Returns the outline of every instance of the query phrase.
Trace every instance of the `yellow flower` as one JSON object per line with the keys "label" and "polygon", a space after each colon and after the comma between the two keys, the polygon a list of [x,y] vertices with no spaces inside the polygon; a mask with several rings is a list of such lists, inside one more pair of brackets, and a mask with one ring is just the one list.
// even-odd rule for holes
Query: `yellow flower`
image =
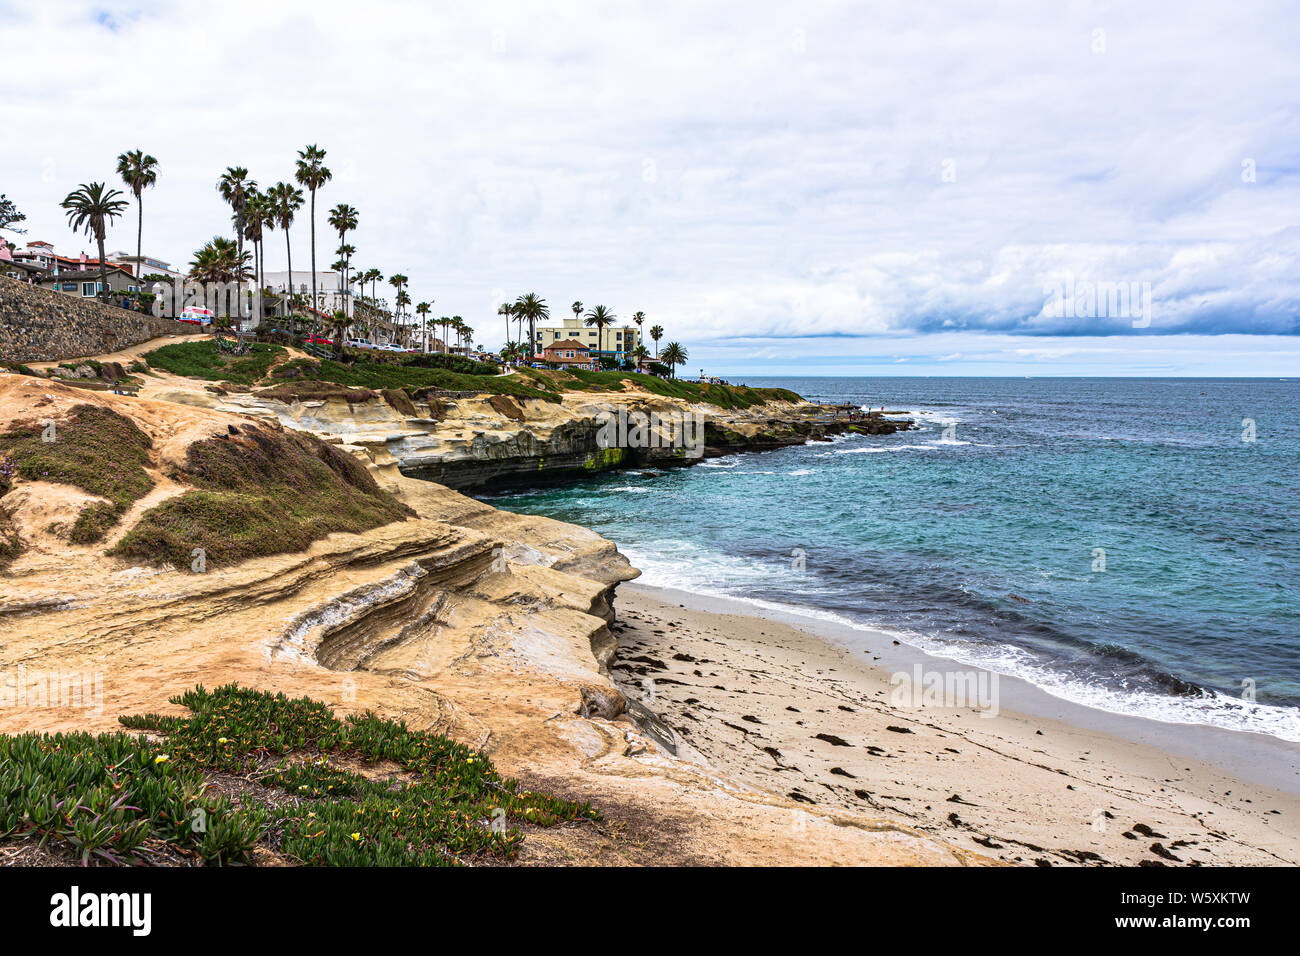
{"label": "yellow flower", "polygon": [[159,764],[167,761],[170,759],[168,755],[160,754],[155,759],[155,764]]}
{"label": "yellow flower", "polygon": [[354,832],[349,836],[355,841],[359,841],[360,837],[360,832]]}
{"label": "yellow flower", "polygon": [[220,737],[217,742],[220,744],[224,744],[228,743],[228,739],[225,737]]}

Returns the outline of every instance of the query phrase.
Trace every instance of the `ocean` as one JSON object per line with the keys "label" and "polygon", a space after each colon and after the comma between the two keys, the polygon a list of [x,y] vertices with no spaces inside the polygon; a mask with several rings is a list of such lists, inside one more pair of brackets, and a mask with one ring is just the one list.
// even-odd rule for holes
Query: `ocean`
{"label": "ocean", "polygon": [[905,411],[918,427],[890,436],[839,436],[832,442],[710,460],[688,468],[607,473],[572,484],[486,496],[496,507],[579,523],[612,539],[651,584],[734,598],[891,634],[904,643],[1031,682],[1056,696],[1105,710],[1182,723],[1200,723],[1300,740],[1300,382],[1282,380],[745,377],[744,384],[788,387],[810,399]]}

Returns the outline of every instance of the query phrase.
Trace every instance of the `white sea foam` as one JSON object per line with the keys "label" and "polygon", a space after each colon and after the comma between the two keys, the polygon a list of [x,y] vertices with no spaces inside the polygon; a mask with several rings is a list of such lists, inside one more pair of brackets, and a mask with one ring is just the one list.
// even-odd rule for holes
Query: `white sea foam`
{"label": "white sea foam", "polygon": [[1262,704],[1207,692],[1198,696],[1182,696],[1103,684],[1053,669],[1051,662],[1015,645],[950,641],[938,636],[869,621],[854,620],[842,614],[800,604],[774,602],[738,593],[739,588],[762,588],[766,583],[789,587],[791,569],[782,565],[745,559],[708,551],[689,542],[660,542],[665,554],[623,549],[643,574],[640,583],[742,602],[757,609],[795,615],[864,632],[877,633],[930,653],[1030,683],[1051,696],[1103,711],[1171,723],[1213,726],[1231,730],[1262,733],[1300,743],[1300,708]]}

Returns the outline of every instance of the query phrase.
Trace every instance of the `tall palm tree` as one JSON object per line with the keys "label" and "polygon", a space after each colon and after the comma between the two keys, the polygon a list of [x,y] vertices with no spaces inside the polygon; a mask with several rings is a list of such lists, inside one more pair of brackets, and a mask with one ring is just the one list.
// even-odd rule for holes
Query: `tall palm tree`
{"label": "tall palm tree", "polygon": [[[257,293],[255,297],[260,313],[261,307],[261,292],[264,287],[263,276],[264,231],[274,225],[271,203],[266,194],[253,190],[247,198],[244,206],[245,237],[254,244],[253,259]],[[258,313],[257,320],[259,325],[263,317]]]}
{"label": "tall palm tree", "polygon": [[462,317],[458,315],[452,316],[452,330],[456,333],[457,343],[457,349],[460,350],[464,333],[466,327]]}
{"label": "tall palm tree", "polygon": [[642,361],[649,357],[649,351],[645,348],[643,344],[638,343],[632,351],[632,355],[636,362],[638,370]]}
{"label": "tall palm tree", "polygon": [[384,276],[379,269],[369,269],[366,274],[367,280],[372,284],[372,299],[377,304],[377,283],[384,280]]}
{"label": "tall palm tree", "polygon": [[94,235],[97,243],[101,273],[101,298],[107,301],[108,297],[107,263],[105,257],[105,244],[106,230],[113,220],[122,215],[128,204],[127,200],[120,198],[123,194],[120,190],[106,188],[104,183],[93,182],[88,184],[82,184],[62,201],[61,205],[67,212],[70,227],[75,231],[82,230],[88,235]]}
{"label": "tall palm tree", "polygon": [[498,307],[498,315],[503,315],[505,318],[506,331],[505,340],[508,344],[510,341],[510,331],[509,329],[510,321],[514,314],[514,306],[510,303],[504,303]]}
{"label": "tall palm tree", "polygon": [[393,311],[395,324],[400,320],[403,305],[409,304],[409,297],[405,295],[404,286],[409,282],[409,278],[401,274],[395,274],[389,277],[388,282],[396,290],[394,310]]}
{"label": "tall palm tree", "polygon": [[[340,204],[330,211],[328,218],[329,224],[338,232],[341,246],[346,246],[346,233],[355,230],[358,224],[359,213],[355,208],[347,204]],[[344,272],[341,276],[343,287],[347,286],[346,266]]]}
{"label": "tall palm tree", "polygon": [[333,177],[331,171],[322,164],[327,152],[313,144],[300,151],[295,174],[296,182],[310,190],[311,249],[312,293],[311,307],[313,311],[312,324],[312,337],[316,336],[318,310],[315,247],[315,206],[317,190]]}
{"label": "tall palm tree", "polygon": [[427,353],[427,335],[423,334],[427,331],[428,320],[427,317],[432,308],[430,302],[422,302],[415,306],[416,313],[420,316],[420,327],[424,344],[424,349]]}
{"label": "tall palm tree", "polygon": [[291,248],[289,231],[296,213],[305,204],[302,190],[288,183],[278,182],[268,190],[267,195],[271,205],[276,222],[285,234],[288,269],[288,296],[286,303],[291,314],[294,292]]}
{"label": "tall palm tree", "polygon": [[[404,288],[397,293],[395,299],[395,303],[399,314],[405,315],[405,307],[411,304],[411,298]],[[401,335],[404,341],[409,343],[411,330],[408,324],[403,323]]]}
{"label": "tall palm tree", "polygon": [[536,338],[535,331],[537,322],[550,318],[549,308],[544,300],[532,292],[519,297],[516,302],[516,308],[521,319],[527,319],[529,326],[529,338],[527,343],[528,355],[534,355],[536,350]]}
{"label": "tall palm tree", "polygon": [[633,315],[632,319],[637,327],[637,343],[641,344],[643,337],[641,333],[642,327],[646,317],[644,312],[638,311]]}
{"label": "tall palm tree", "polygon": [[669,342],[665,347],[660,357],[662,361],[668,365],[670,369],[670,377],[675,378],[675,369],[677,365],[684,365],[687,361],[689,357],[688,352],[676,342]]}
{"label": "tall palm tree", "polygon": [[579,317],[584,307],[582,301],[574,301],[571,306],[571,310],[574,312],[575,319]]}
{"label": "tall palm tree", "polygon": [[344,243],[336,250],[336,255],[340,256],[341,261],[340,276],[340,292],[349,291],[350,282],[347,277],[351,272],[351,257],[356,253],[356,249],[352,244]]}
{"label": "tall palm tree", "polygon": [[597,327],[597,353],[603,352],[603,332],[606,327],[611,325],[616,316],[603,305],[598,305],[586,313],[584,324],[588,327]]}
{"label": "tall palm tree", "polygon": [[[245,212],[249,196],[257,190],[257,183],[248,178],[249,172],[245,167],[228,167],[217,183],[217,190],[224,200],[231,206],[236,236],[237,249],[242,257],[245,229]],[[242,282],[238,293],[242,296]]]}
{"label": "tall palm tree", "polygon": [[119,155],[117,159],[117,172],[124,182],[130,189],[136,201],[138,209],[136,275],[137,281],[143,276],[142,245],[142,194],[144,189],[156,185],[158,160],[137,149]]}
{"label": "tall palm tree", "polygon": [[650,330],[650,335],[655,343],[655,349],[656,361],[659,357],[659,340],[664,336],[664,331],[662,327],[658,325],[654,325]]}
{"label": "tall palm tree", "polygon": [[473,340],[474,330],[466,324],[462,322],[459,331],[463,337],[464,344],[467,354],[472,346]]}

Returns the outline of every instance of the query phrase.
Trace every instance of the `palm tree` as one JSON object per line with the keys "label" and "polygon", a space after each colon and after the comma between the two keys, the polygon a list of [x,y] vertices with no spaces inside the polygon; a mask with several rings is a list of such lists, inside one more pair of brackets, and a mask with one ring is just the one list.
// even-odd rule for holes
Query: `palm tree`
{"label": "palm tree", "polygon": [[641,331],[644,322],[646,318],[644,312],[638,311],[633,315],[632,319],[637,327],[637,335],[636,337],[639,345],[642,341],[643,337]]}
{"label": "palm tree", "polygon": [[632,351],[632,357],[636,360],[636,364],[639,370],[642,361],[649,357],[649,351],[645,348],[643,344],[638,343]]}
{"label": "palm tree", "polygon": [[527,344],[528,353],[531,357],[536,352],[536,338],[535,334],[536,322],[550,318],[549,308],[544,300],[532,292],[519,297],[516,302],[517,312],[521,319],[527,319],[529,326],[529,336]]}
{"label": "palm tree", "polygon": [[117,172],[133,194],[137,203],[138,211],[136,274],[137,280],[143,276],[142,243],[142,194],[145,189],[156,184],[158,160],[137,149],[119,155],[117,159]]}
{"label": "palm tree", "polygon": [[332,172],[322,164],[327,152],[313,144],[299,151],[295,177],[299,184],[306,187],[310,192],[311,249],[312,291],[311,307],[313,311],[312,328],[313,340],[316,335],[318,309],[315,249],[315,210],[316,192],[323,184],[332,178]]}
{"label": "palm tree", "polygon": [[[347,204],[340,204],[329,212],[328,222],[339,234],[340,246],[346,246],[346,233],[355,230],[358,224],[359,213],[355,208]],[[344,288],[347,284],[346,266],[341,278]],[[341,251],[339,255],[345,255]],[[350,260],[350,256],[344,256]]]}
{"label": "palm tree", "polygon": [[427,329],[428,320],[427,316],[431,310],[431,303],[427,302],[422,302],[415,306],[415,311],[420,317],[420,327],[424,344],[424,351],[427,352],[427,335],[423,335]]}
{"label": "palm tree", "polygon": [[514,306],[510,303],[503,303],[498,309],[498,315],[502,315],[505,317],[506,331],[505,341],[508,345],[510,341],[509,323],[514,313]]}
{"label": "palm tree", "polygon": [[106,229],[114,219],[122,215],[128,204],[127,200],[118,198],[124,194],[119,190],[106,188],[104,183],[93,182],[88,184],[82,184],[62,201],[61,205],[67,212],[70,227],[75,231],[82,230],[89,235],[93,234],[97,242],[101,272],[101,297],[107,302],[108,292],[107,263],[105,257],[105,243]]}
{"label": "palm tree", "polygon": [[[249,277],[249,254],[240,252],[235,240],[218,236],[194,253],[194,260],[190,263],[188,278],[204,283],[218,283],[240,282]],[[211,303],[214,307],[213,311],[218,313],[221,303]],[[229,313],[227,300],[227,315]]]}
{"label": "palm tree", "polygon": [[[217,183],[217,191],[232,209],[238,251],[242,257],[245,228],[245,212],[249,196],[258,189],[256,182],[248,179],[248,169],[241,167],[228,167]],[[242,284],[238,292],[242,295]]]}
{"label": "palm tree", "polygon": [[656,361],[659,357],[659,340],[664,336],[664,331],[662,327],[658,325],[653,325],[650,331],[650,335],[655,343],[655,349]]}
{"label": "palm tree", "polygon": [[279,182],[268,190],[267,194],[275,220],[285,235],[288,266],[288,295],[287,304],[291,313],[294,293],[291,248],[289,231],[295,215],[304,203],[303,191],[289,183]]}
{"label": "palm tree", "polygon": [[466,324],[462,322],[461,327],[459,330],[462,336],[467,356],[473,342],[474,330]]}
{"label": "palm tree", "polygon": [[584,324],[588,327],[597,327],[597,353],[603,352],[603,331],[617,317],[603,305],[598,305],[586,313]]}
{"label": "palm tree", "polygon": [[456,333],[457,341],[457,349],[460,349],[464,332],[466,327],[462,317],[458,315],[452,316],[452,330]]}
{"label": "palm tree", "polygon": [[332,326],[333,352],[336,357],[341,359],[344,355],[344,342],[347,332],[352,320],[344,309],[336,309],[332,314]]}
{"label": "palm tree", "polygon": [[503,361],[508,363],[515,361],[524,357],[525,351],[521,343],[514,341],[507,341],[500,354]]}
{"label": "palm tree", "polygon": [[675,378],[675,367],[686,363],[689,357],[688,352],[675,342],[670,342],[665,347],[661,356],[661,361],[669,365],[670,373],[670,377]]}
{"label": "palm tree", "polygon": [[352,244],[343,243],[336,251],[336,255],[340,256],[341,264],[339,268],[340,282],[340,292],[346,291],[351,284],[347,277],[351,271],[351,257],[356,253],[356,249]]}
{"label": "palm tree", "polygon": [[571,306],[571,310],[574,312],[575,319],[579,317],[584,307],[582,301],[574,301]]}
{"label": "palm tree", "polygon": [[[404,314],[405,306],[410,305],[412,300],[408,293],[403,289],[396,294],[395,303],[399,314]],[[410,337],[410,327],[403,323],[401,335],[404,341],[409,343]]]}
{"label": "palm tree", "polygon": [[247,198],[244,206],[245,235],[254,245],[253,261],[257,292],[255,299],[258,305],[257,323],[260,324],[263,317],[261,313],[261,293],[264,286],[263,278],[264,230],[274,227],[274,219],[271,202],[266,194],[254,190]]}
{"label": "palm tree", "polygon": [[388,278],[389,283],[396,291],[394,313],[394,318],[395,324],[400,319],[402,306],[409,303],[410,299],[404,292],[404,286],[409,282],[409,278],[401,274],[395,274]]}

